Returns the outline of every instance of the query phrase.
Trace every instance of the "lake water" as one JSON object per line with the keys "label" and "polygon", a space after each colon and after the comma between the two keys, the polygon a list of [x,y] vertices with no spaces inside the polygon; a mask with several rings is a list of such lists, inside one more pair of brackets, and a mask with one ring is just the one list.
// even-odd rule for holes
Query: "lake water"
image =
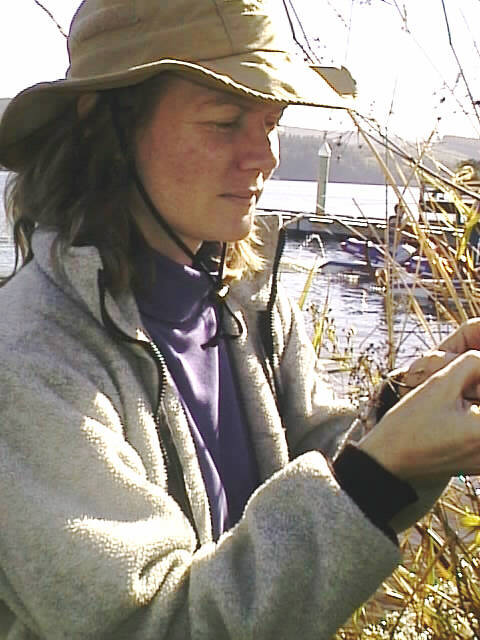
{"label": "lake water", "polygon": [[[384,219],[393,213],[393,209],[397,199],[393,188],[381,185],[330,183],[327,187],[326,194],[325,211],[332,216],[348,216]],[[266,183],[263,195],[259,202],[259,208],[274,208],[294,212],[298,211],[312,213],[316,211],[317,182],[299,181],[270,180]],[[405,199],[409,204],[418,201],[418,188],[412,188],[405,193]]]}
{"label": "lake water", "polygon": [[[382,359],[386,350],[387,336],[383,295],[369,278],[347,278],[339,276],[329,276],[319,273],[314,277],[305,308],[312,304],[321,309],[328,309],[328,316],[331,320],[329,334],[331,339],[327,340],[323,355],[331,355],[335,344],[341,353],[350,345],[356,353],[369,349],[375,358]],[[335,215],[361,215],[360,210],[368,217],[385,218],[386,212],[391,215],[396,198],[392,189],[386,190],[385,186],[332,183],[328,185],[325,212]],[[310,182],[272,180],[267,183],[259,207],[293,211],[314,212],[316,199],[316,183]],[[396,332],[400,363],[429,346],[423,330],[413,316],[400,306],[397,311]],[[287,259],[311,259],[319,253],[318,245],[313,242],[308,245],[288,240],[285,253]],[[281,279],[287,289],[294,298],[299,298],[305,284],[306,273],[281,273]],[[0,275],[5,274],[12,264],[13,254],[11,247],[0,244]],[[344,255],[336,242],[330,240],[323,245],[328,258],[334,259]],[[6,233],[2,204],[0,205],[0,236]],[[2,193],[7,174],[0,172],[0,194]],[[435,324],[434,330],[443,334],[446,327]],[[311,312],[306,310],[307,323],[311,330]]]}

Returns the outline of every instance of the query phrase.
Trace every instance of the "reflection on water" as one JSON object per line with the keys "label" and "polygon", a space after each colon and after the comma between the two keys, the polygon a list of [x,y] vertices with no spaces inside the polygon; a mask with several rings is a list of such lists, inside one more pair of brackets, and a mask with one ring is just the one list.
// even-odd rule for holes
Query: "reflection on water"
{"label": "reflection on water", "polygon": [[[310,332],[312,332],[312,313],[306,309],[314,303],[321,312],[326,308],[333,332],[332,339],[325,341],[326,348],[322,353],[326,356],[331,352],[335,341],[341,354],[347,346],[351,346],[356,355],[369,348],[373,349],[378,361],[385,357],[388,350],[388,334],[383,293],[367,275],[352,276],[328,275],[318,271],[313,281],[304,307]],[[407,309],[407,300],[398,298],[395,305],[394,343],[397,354],[397,365],[402,364],[417,354],[429,348],[451,329],[447,324],[432,323],[433,340],[425,332],[415,315]],[[312,243],[308,246],[302,245],[298,242],[288,241],[285,252],[286,260],[299,260],[304,264],[313,264],[314,257],[321,251]],[[281,281],[292,297],[298,300],[303,290],[307,275],[303,272],[288,272],[281,273]],[[338,246],[338,242],[330,241],[324,244],[326,258],[332,260],[345,259],[345,254]]]}
{"label": "reflection on water", "polygon": [[4,276],[10,272],[14,257],[12,245],[5,244],[5,239],[8,234],[3,204],[3,198],[5,183],[8,173],[0,170],[0,276]]}
{"label": "reflection on water", "polygon": [[9,244],[4,244],[0,242],[0,276],[4,276],[10,273],[12,266],[14,262],[14,255],[13,246]]}

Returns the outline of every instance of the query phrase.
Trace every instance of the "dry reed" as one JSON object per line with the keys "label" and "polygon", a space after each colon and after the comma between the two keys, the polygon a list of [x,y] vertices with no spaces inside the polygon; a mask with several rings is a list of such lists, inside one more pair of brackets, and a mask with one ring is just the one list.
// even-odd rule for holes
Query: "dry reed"
{"label": "dry reed", "polygon": [[[401,537],[400,545],[403,552],[403,562],[372,599],[361,608],[336,635],[336,640],[397,639],[467,639],[480,637],[480,513],[476,479],[460,477],[453,480],[432,511],[420,522]],[[408,273],[390,257],[382,275],[387,323],[393,328],[395,316],[394,292],[400,288],[409,301],[410,312],[415,314],[421,326],[430,331],[432,320],[427,318],[418,298],[419,290],[440,323],[448,322],[454,327],[469,318],[479,315],[480,293],[478,282],[478,260],[471,242],[480,218],[477,200],[467,203],[461,192],[450,185],[476,187],[478,177],[474,169],[465,167],[453,174],[437,166],[438,176],[426,175],[416,166],[412,177],[443,194],[448,206],[456,212],[454,221],[446,206],[437,206],[438,223],[433,227],[430,217],[420,207],[415,210],[402,203],[402,219],[396,219],[393,247],[405,239],[418,245],[419,255],[427,260],[431,273],[429,277],[422,276],[420,272]],[[392,341],[391,356],[395,359],[396,349]],[[392,241],[384,247],[387,254],[392,248]]]}
{"label": "dry reed", "polygon": [[[377,237],[386,254],[384,271],[376,276],[384,292],[386,321],[388,326],[385,352],[379,360],[378,350],[367,348],[359,354],[355,354],[348,335],[345,345],[341,346],[336,332],[334,319],[330,315],[328,290],[321,305],[311,305],[309,309],[313,320],[313,342],[318,355],[326,348],[330,359],[336,360],[339,370],[348,372],[348,394],[359,406],[367,400],[372,401],[381,380],[395,364],[402,337],[398,331],[398,316],[405,313],[405,299],[409,313],[413,314],[432,347],[435,342],[435,322],[450,324],[453,328],[468,318],[479,315],[480,303],[477,260],[471,241],[480,217],[476,201],[466,203],[461,191],[462,187],[470,188],[478,177],[475,170],[464,168],[453,174],[442,167],[436,167],[437,175],[426,174],[416,165],[403,189],[399,191],[400,203],[393,236]],[[433,509],[424,519],[402,535],[400,541],[403,557],[402,564],[365,605],[359,609],[336,635],[334,640],[401,639],[460,639],[480,638],[480,509],[475,478],[458,477],[453,480]],[[416,186],[421,182],[441,192],[457,213],[454,217],[439,205],[436,212],[437,222],[419,207],[408,207],[402,195],[412,182]],[[394,260],[395,247],[405,240],[418,246],[418,256],[428,263],[431,272],[427,278],[418,268],[417,272],[408,272]],[[317,268],[314,264],[302,294],[303,306]],[[404,306],[398,304],[399,289],[403,294]]]}

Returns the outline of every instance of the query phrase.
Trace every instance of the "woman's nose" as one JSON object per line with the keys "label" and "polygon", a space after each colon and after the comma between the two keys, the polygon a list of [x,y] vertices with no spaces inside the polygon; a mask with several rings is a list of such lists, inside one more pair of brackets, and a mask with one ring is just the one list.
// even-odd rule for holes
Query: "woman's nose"
{"label": "woman's nose", "polygon": [[279,164],[279,144],[278,133],[276,129],[269,132],[263,128],[250,134],[245,141],[239,161],[239,167],[243,170],[255,170],[260,172],[267,178]]}

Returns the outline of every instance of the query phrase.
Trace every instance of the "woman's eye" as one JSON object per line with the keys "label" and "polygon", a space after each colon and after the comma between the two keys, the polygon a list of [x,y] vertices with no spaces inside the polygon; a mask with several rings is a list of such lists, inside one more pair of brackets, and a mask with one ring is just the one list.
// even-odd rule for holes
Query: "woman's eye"
{"label": "woman's eye", "polygon": [[231,130],[236,128],[239,126],[240,122],[239,120],[230,120],[232,121],[216,122],[213,124],[218,128],[224,130]]}

